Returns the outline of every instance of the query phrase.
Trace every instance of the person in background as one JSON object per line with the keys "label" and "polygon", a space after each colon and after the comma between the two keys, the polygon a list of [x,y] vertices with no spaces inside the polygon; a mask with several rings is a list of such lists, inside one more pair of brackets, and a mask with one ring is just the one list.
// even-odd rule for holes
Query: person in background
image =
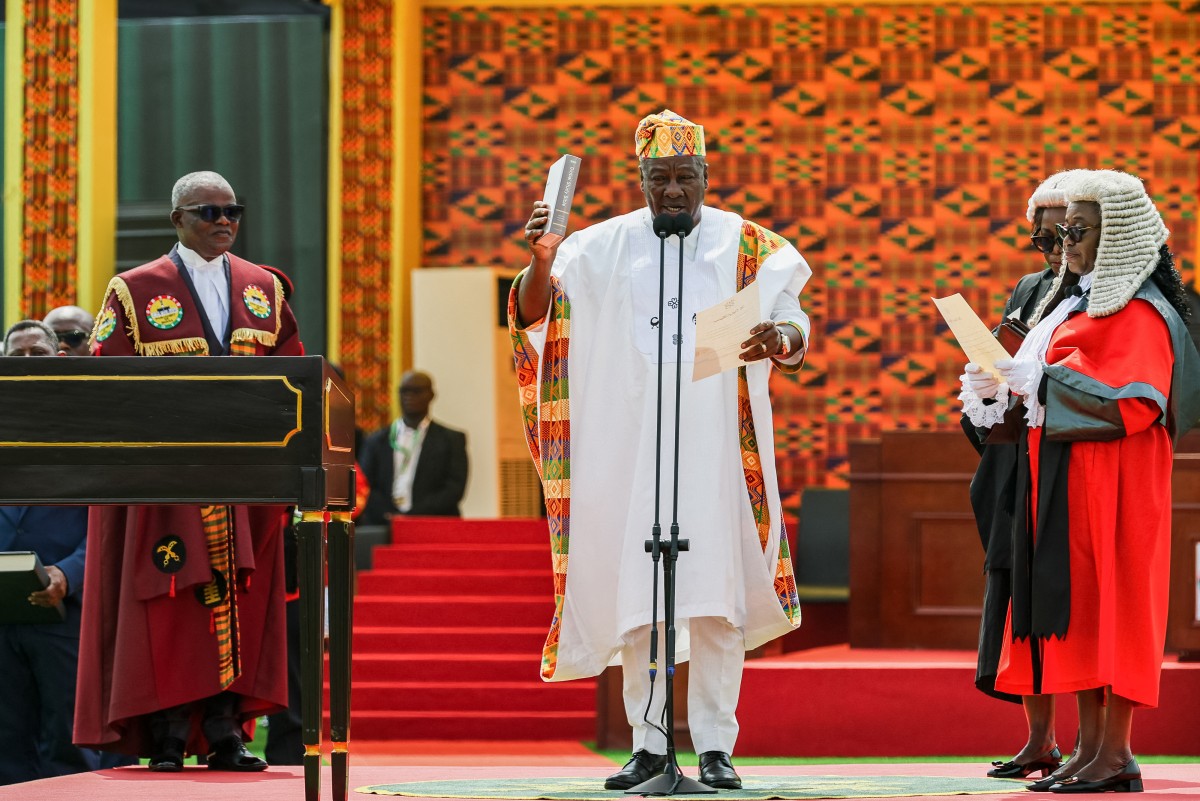
{"label": "person in background", "polygon": [[358,522],[363,525],[382,524],[395,515],[432,516],[460,516],[460,504],[466,489],[469,468],[465,433],[440,424],[430,417],[430,407],[435,395],[432,378],[425,372],[409,371],[402,378],[398,388],[401,417],[365,437],[359,462],[370,486],[367,504]]}
{"label": "person in background", "polygon": [[[61,623],[24,623],[0,624],[0,786],[102,768],[99,752],[73,745],[72,739],[87,534],[87,506],[0,506],[0,551],[34,551],[43,565],[51,583],[28,597],[29,605],[51,607],[61,603],[66,615]],[[59,355],[59,341],[53,329],[36,320],[23,320],[13,325],[4,336],[4,357],[49,357]]]}
{"label": "person in background", "polygon": [[[210,770],[261,771],[267,764],[246,749],[256,718],[287,707],[283,551],[284,506],[202,506],[93,507],[89,519],[89,554],[76,716],[76,742],[106,750],[148,756],[150,771],[178,772],[187,753],[206,754]],[[92,350],[99,356],[187,355],[294,356],[305,352],[281,281],[272,273],[231,253],[244,211],[228,182],[215,172],[195,172],[178,179],[171,194],[171,216],[179,241],[169,254],[111,279],[92,333]]]}
{"label": "person in background", "polygon": [[65,349],[66,355],[77,356],[90,356],[89,336],[94,324],[94,319],[88,311],[79,306],[67,305],[57,307],[49,311],[42,321],[57,333],[58,341]]}

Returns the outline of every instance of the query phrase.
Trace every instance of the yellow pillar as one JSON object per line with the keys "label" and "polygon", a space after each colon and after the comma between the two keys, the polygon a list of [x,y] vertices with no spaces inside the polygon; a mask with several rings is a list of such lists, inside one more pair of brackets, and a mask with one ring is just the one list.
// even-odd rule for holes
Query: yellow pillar
{"label": "yellow pillar", "polygon": [[330,8],[329,88],[327,161],[328,167],[327,212],[327,333],[326,352],[330,361],[336,364],[341,362],[342,312],[342,224],[343,220],[342,203],[343,60],[344,9],[342,0],[323,0]]}
{"label": "yellow pillar", "polygon": [[[422,3],[398,2],[393,11],[393,115],[392,228],[390,284],[391,310],[389,325],[389,339],[392,344],[388,388],[395,388],[403,371],[411,366],[412,356],[410,298],[411,272],[421,266],[423,233],[421,196],[422,152],[423,22]],[[398,414],[397,396],[390,392],[393,414]]]}
{"label": "yellow pillar", "polygon": [[4,127],[4,246],[3,261],[4,301],[3,316],[6,327],[21,318],[20,305],[22,281],[22,255],[24,140],[22,132],[24,78],[23,59],[24,37],[24,0],[6,0]]}
{"label": "yellow pillar", "polygon": [[115,270],[118,193],[117,170],[117,0],[89,0],[79,4],[79,48],[78,79],[80,91],[78,133],[79,172],[77,190],[78,228],[77,251],[76,304],[93,311],[99,308],[105,287]]}

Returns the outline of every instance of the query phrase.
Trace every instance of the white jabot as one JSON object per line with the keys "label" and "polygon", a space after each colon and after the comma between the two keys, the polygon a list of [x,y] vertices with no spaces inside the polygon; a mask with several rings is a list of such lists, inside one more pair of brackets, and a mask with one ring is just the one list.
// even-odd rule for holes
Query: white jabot
{"label": "white jabot", "polygon": [[[1066,320],[1069,314],[1082,303],[1083,295],[1068,295],[1027,334],[1014,358],[1017,363],[1026,362],[1031,368],[1022,372],[1016,390],[1023,393],[1023,400],[1026,410],[1026,421],[1030,427],[1040,427],[1044,421],[1044,408],[1038,400],[1037,393],[1046,363],[1046,353],[1055,329]],[[1094,274],[1090,272],[1080,277],[1078,284],[1083,293],[1089,293],[1093,282]]]}
{"label": "white jabot", "polygon": [[230,300],[228,283],[225,277],[225,258],[224,254],[211,261],[207,261],[196,252],[180,244],[177,250],[192,280],[204,311],[218,339],[224,340],[229,319]]}

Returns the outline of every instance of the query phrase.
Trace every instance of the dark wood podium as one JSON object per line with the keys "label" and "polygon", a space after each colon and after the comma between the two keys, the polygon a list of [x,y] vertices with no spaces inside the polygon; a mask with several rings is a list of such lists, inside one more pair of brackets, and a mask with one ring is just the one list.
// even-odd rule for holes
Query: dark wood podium
{"label": "dark wood podium", "polygon": [[352,606],[354,470],[354,397],[322,357],[0,358],[0,505],[86,504],[91,505],[162,504],[205,505],[215,503],[296,505],[303,519],[298,523],[305,795],[309,801],[319,798],[323,668],[323,590],[327,543],[330,635],[330,705],[334,799],[347,798]]}
{"label": "dark wood podium", "polygon": [[[850,640],[851,647],[958,649],[976,649],[984,585],[983,554],[969,501],[969,484],[979,460],[960,429],[944,431],[883,431],[878,439],[851,441]],[[1166,649],[1188,660],[1200,659],[1200,429],[1183,436],[1176,450],[1172,480],[1172,550]]]}

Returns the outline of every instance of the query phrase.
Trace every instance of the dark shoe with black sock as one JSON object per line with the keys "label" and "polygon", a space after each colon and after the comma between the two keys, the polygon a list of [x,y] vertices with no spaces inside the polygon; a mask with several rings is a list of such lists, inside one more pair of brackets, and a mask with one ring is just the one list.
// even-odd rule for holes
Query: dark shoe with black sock
{"label": "dark shoe with black sock", "polygon": [[241,739],[235,736],[223,740],[212,745],[213,751],[207,757],[209,769],[226,771],[245,772],[261,771],[267,768],[267,763],[263,760],[250,753]]}
{"label": "dark shoe with black sock", "polygon": [[729,754],[717,751],[709,751],[699,755],[700,782],[714,788],[725,789],[742,789],[742,780],[733,768]]}
{"label": "dark shoe with black sock", "polygon": [[610,790],[622,790],[634,787],[662,773],[666,765],[666,756],[654,754],[644,750],[638,750],[632,754],[631,758],[619,772],[611,775],[606,779],[604,787]]}
{"label": "dark shoe with black sock", "polygon": [[174,737],[165,737],[153,756],[149,759],[148,769],[157,772],[180,772],[183,768],[184,753],[185,745],[184,741]]}

